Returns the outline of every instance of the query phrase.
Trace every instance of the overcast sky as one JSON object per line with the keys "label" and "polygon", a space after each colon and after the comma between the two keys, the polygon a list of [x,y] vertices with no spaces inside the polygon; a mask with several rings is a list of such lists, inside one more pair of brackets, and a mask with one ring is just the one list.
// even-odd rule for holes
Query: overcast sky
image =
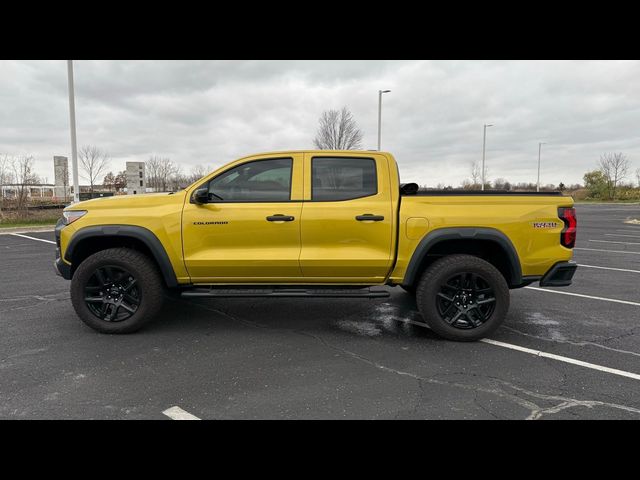
{"label": "overcast sky", "polygon": [[[364,149],[376,149],[378,89],[393,90],[383,97],[382,149],[393,153],[399,163],[402,180],[435,186],[439,183],[457,185],[469,175],[471,161],[481,159],[483,123],[496,125],[487,129],[487,163],[490,178],[503,177],[513,182],[536,181],[538,142],[543,141],[541,183],[581,183],[583,173],[595,167],[601,153],[624,152],[634,168],[640,167],[640,61],[472,61],[74,61],[78,145],[93,144],[109,152],[113,172],[123,170],[127,160],[144,161],[151,155],[169,156],[187,173],[197,163],[214,168],[242,156],[263,151],[310,148],[323,109],[349,107],[364,134]],[[53,182],[53,155],[70,156],[70,144],[66,60],[50,61],[0,61],[0,155],[34,155],[37,173]]]}

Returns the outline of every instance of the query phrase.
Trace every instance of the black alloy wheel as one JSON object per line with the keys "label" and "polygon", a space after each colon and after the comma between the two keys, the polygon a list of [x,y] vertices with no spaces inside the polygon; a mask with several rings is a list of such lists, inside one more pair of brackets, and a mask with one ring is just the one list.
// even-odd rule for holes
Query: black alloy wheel
{"label": "black alloy wheel", "polygon": [[88,308],[95,316],[104,321],[111,322],[120,322],[129,318],[137,311],[142,299],[141,291],[134,276],[123,267],[112,265],[98,267],[90,277],[84,289],[84,300]]}
{"label": "black alloy wheel", "polygon": [[450,254],[436,260],[425,269],[416,289],[416,304],[425,321],[435,333],[450,340],[461,341],[473,341],[490,336],[505,320],[509,307],[509,287],[505,277],[495,266],[484,259],[469,254]]}
{"label": "black alloy wheel", "polygon": [[135,332],[161,313],[166,289],[160,271],[152,258],[139,251],[124,247],[116,247],[98,251],[81,261],[73,274],[71,282],[71,300],[75,311],[84,323],[95,330],[104,333],[115,334]]}
{"label": "black alloy wheel", "polygon": [[495,310],[496,302],[495,294],[489,283],[480,275],[470,272],[460,272],[448,278],[440,287],[436,301],[436,307],[441,318],[454,328],[463,329],[472,329],[483,325],[491,316]]}

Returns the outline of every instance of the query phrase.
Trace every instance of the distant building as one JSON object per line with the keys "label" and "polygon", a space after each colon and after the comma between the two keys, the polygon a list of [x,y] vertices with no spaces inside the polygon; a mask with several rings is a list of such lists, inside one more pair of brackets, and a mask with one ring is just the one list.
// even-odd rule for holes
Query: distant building
{"label": "distant building", "polygon": [[71,194],[71,189],[69,179],[68,158],[64,156],[53,156],[54,164],[54,189],[53,196],[60,199],[67,199]]}
{"label": "distant building", "polygon": [[145,162],[126,162],[126,176],[127,184],[126,188],[127,194],[141,194],[146,192],[145,166]]}
{"label": "distant building", "polygon": [[27,185],[15,184],[5,184],[0,187],[0,195],[2,198],[13,199],[17,198],[21,189],[25,189],[27,198],[33,199],[40,198],[50,198],[54,197],[55,186],[52,184],[31,184]]}

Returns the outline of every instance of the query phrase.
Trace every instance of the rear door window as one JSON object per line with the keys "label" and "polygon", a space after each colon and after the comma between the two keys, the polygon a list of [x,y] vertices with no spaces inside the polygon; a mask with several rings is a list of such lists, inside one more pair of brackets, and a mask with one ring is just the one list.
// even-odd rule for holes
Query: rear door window
{"label": "rear door window", "polygon": [[377,194],[377,184],[376,165],[373,159],[366,158],[314,157],[312,161],[312,201],[339,201],[360,198]]}

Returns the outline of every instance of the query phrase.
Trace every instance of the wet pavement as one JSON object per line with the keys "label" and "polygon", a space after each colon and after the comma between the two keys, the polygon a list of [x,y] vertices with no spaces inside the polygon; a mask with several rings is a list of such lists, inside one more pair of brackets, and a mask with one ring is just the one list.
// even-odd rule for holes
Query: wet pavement
{"label": "wet pavement", "polygon": [[[580,265],[571,288],[513,290],[511,308],[506,323],[490,338],[500,343],[457,343],[440,339],[424,326],[411,296],[395,287],[387,299],[206,299],[168,300],[162,315],[138,334],[113,336],[95,333],[78,320],[69,301],[69,283],[53,273],[54,244],[11,235],[0,235],[0,418],[24,418],[169,419],[162,412],[175,405],[201,419],[496,419],[561,419],[582,418],[640,419],[640,226],[623,223],[626,218],[640,217],[639,205],[578,205],[579,231],[574,258]],[[53,232],[37,232],[26,236],[53,241]],[[554,291],[575,293],[583,296],[558,294]],[[552,359],[530,352],[550,354]]]}

